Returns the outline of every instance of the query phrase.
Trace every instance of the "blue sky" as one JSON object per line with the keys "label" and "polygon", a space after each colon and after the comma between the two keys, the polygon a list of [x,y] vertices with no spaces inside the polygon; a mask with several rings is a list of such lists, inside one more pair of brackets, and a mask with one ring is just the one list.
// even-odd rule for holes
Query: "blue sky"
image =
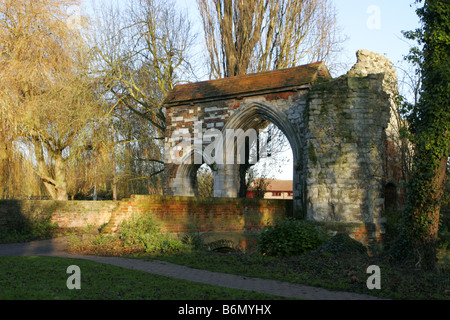
{"label": "blue sky", "polygon": [[[419,27],[419,20],[415,12],[414,0],[331,0],[337,10],[337,22],[348,39],[343,45],[343,49],[342,54],[338,57],[341,63],[348,64],[350,68],[356,61],[356,51],[360,49],[365,49],[385,55],[395,64],[407,54],[409,49],[409,45],[401,34],[401,30],[412,30]],[[185,8],[190,14],[197,31],[201,33],[201,26],[200,17],[197,10],[197,0],[174,0],[180,9]],[[107,3],[112,1],[125,4],[128,0],[82,0],[83,11],[88,11],[93,2],[97,6],[101,6],[101,3]]]}
{"label": "blue sky", "polygon": [[[415,12],[415,6],[409,6],[415,2],[412,0],[333,0],[338,12],[338,23],[343,29],[343,33],[347,35],[349,39],[344,45],[344,54],[341,59],[351,60],[352,64],[356,61],[355,53],[359,49],[365,49],[385,55],[395,64],[407,54],[410,45],[402,35],[400,31],[414,30],[420,26],[418,17]],[[379,25],[375,24],[378,19]]]}
{"label": "blue sky", "polygon": [[[337,10],[337,22],[348,39],[343,45],[343,53],[338,57],[342,63],[347,64],[351,67],[356,61],[356,51],[360,49],[367,49],[371,51],[385,55],[395,64],[400,60],[408,53],[410,45],[402,35],[400,31],[413,30],[419,27],[419,19],[415,12],[414,0],[331,0]],[[199,23],[199,17],[196,6],[196,0],[176,0],[180,7],[187,8],[195,21]]]}

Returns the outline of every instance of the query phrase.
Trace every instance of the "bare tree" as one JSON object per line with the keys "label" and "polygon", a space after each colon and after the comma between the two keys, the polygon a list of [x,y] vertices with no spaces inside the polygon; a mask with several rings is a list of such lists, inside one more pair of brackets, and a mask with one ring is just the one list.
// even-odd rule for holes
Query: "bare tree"
{"label": "bare tree", "polygon": [[150,122],[160,135],[164,132],[165,118],[163,107],[163,102],[166,96],[181,79],[183,72],[189,72],[188,51],[193,42],[190,25],[187,16],[176,11],[174,3],[160,0],[135,0],[129,2],[129,6],[125,9],[117,7],[102,8],[103,15],[101,20],[104,24],[100,26],[95,48],[102,66],[98,72],[103,75],[104,86],[116,101],[129,108],[132,112]]}
{"label": "bare tree", "polygon": [[111,145],[118,161],[113,169],[119,171],[114,173],[115,181],[132,192],[157,192],[156,180],[158,175],[164,170],[163,155],[163,140],[165,128],[165,118],[164,99],[177,83],[186,81],[185,76],[192,73],[189,61],[189,52],[195,37],[186,14],[178,12],[174,2],[157,0],[130,0],[125,7],[113,6],[101,8],[100,27],[95,42],[95,49],[98,63],[96,74],[102,80],[104,89],[103,96],[110,109],[110,122],[108,126],[113,134],[114,143]]}
{"label": "bare tree", "polygon": [[202,19],[209,64],[211,78],[220,78],[243,74],[292,67],[302,62],[306,63],[325,60],[339,49],[339,44],[343,41],[338,35],[338,30],[335,17],[335,10],[328,0],[197,0]]}

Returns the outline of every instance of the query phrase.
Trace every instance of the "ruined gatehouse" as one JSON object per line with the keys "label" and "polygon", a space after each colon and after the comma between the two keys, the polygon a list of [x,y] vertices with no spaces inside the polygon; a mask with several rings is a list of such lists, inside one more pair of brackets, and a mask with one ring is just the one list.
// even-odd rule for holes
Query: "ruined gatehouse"
{"label": "ruined gatehouse", "polygon": [[[399,164],[399,153],[398,116],[394,98],[398,92],[396,71],[389,60],[384,56],[360,49],[357,53],[357,62],[347,74],[337,78],[332,78],[325,64],[321,62],[286,69],[181,85],[176,86],[166,100],[166,132],[165,136],[166,164],[168,175],[165,194],[179,196],[196,196],[196,172],[202,163],[208,163],[214,170],[214,197],[229,198],[237,197],[239,190],[239,165],[236,153],[221,163],[214,162],[204,140],[198,141],[198,137],[209,131],[226,133],[228,129],[238,133],[236,139],[250,129],[258,129],[273,122],[288,138],[293,154],[293,214],[317,221],[373,224],[379,227],[383,221],[383,213],[386,207],[398,207],[400,199],[400,184],[403,178]],[[180,143],[193,146],[180,152],[173,152]],[[175,132],[183,134],[184,139],[174,139]],[[234,145],[236,140],[223,142],[225,150],[226,143]]]}

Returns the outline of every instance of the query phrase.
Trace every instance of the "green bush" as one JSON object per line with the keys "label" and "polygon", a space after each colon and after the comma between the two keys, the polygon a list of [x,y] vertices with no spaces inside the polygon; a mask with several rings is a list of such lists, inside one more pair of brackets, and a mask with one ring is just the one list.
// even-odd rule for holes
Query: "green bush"
{"label": "green bush", "polygon": [[54,232],[58,229],[58,224],[51,222],[51,213],[42,212],[33,212],[26,216],[22,215],[14,215],[8,223],[7,225],[0,228],[0,241],[5,242],[13,242],[35,240],[50,238]]}
{"label": "green bush", "polygon": [[258,249],[261,254],[272,256],[292,256],[304,254],[313,250],[325,243],[327,236],[325,232],[320,227],[309,221],[290,218],[287,218],[282,220],[276,221],[273,225],[267,224],[260,233],[258,240]]}
{"label": "green bush", "polygon": [[448,226],[442,225],[441,225],[439,229],[437,243],[437,248],[439,249],[446,250],[449,248],[450,242],[450,232],[447,227]]}
{"label": "green bush", "polygon": [[383,217],[387,220],[384,224],[385,229],[385,233],[383,237],[383,244],[385,248],[389,248],[389,245],[390,247],[392,241],[394,241],[397,236],[399,232],[399,228],[401,223],[402,212],[400,211],[390,210],[386,210],[383,215]]}
{"label": "green bush", "polygon": [[121,225],[118,232],[124,246],[130,248],[143,247],[147,253],[154,252],[163,253],[180,251],[188,247],[180,240],[174,238],[170,235],[162,233],[160,228],[149,214],[145,214],[143,215],[135,215],[130,219],[124,221]]}
{"label": "green bush", "polygon": [[196,250],[206,249],[204,248],[206,247],[202,239],[200,233],[190,232],[183,236],[181,241],[186,245]]}

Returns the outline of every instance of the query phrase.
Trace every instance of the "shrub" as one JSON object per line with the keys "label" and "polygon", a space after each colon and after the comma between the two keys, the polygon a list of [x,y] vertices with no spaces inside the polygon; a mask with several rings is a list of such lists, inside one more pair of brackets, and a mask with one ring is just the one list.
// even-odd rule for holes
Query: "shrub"
{"label": "shrub", "polygon": [[162,233],[160,227],[155,222],[151,216],[147,214],[135,215],[130,219],[124,221],[121,225],[118,232],[124,246],[130,248],[142,247],[147,253],[154,252],[161,253],[179,251],[188,247],[181,241],[174,238],[170,235]]}
{"label": "shrub", "polygon": [[206,246],[205,245],[199,233],[191,232],[184,235],[181,240],[184,244],[196,250],[205,249]]}
{"label": "shrub", "polygon": [[449,248],[450,242],[450,231],[449,231],[447,226],[443,225],[441,225],[439,229],[437,243],[437,248],[439,249],[446,250]]}
{"label": "shrub", "polygon": [[50,238],[54,232],[58,229],[58,224],[51,222],[51,214],[43,211],[35,211],[37,212],[32,212],[28,215],[14,215],[5,227],[4,225],[0,230],[0,239],[5,242],[13,242],[34,240]]}
{"label": "shrub", "polygon": [[385,248],[388,248],[398,235],[401,221],[402,213],[401,211],[387,210],[383,213],[383,217],[387,220],[384,224],[385,230],[385,234],[383,238],[383,244]]}
{"label": "shrub", "polygon": [[356,240],[352,239],[347,233],[338,233],[334,236],[322,246],[318,248],[318,251],[333,253],[367,254],[367,248],[361,243]]}
{"label": "shrub", "polygon": [[310,221],[293,219],[294,218],[287,218],[276,222],[272,225],[269,224],[264,227],[259,236],[258,241],[258,249],[261,254],[275,256],[291,256],[304,254],[317,248],[325,242],[327,237],[325,232],[321,228]]}

